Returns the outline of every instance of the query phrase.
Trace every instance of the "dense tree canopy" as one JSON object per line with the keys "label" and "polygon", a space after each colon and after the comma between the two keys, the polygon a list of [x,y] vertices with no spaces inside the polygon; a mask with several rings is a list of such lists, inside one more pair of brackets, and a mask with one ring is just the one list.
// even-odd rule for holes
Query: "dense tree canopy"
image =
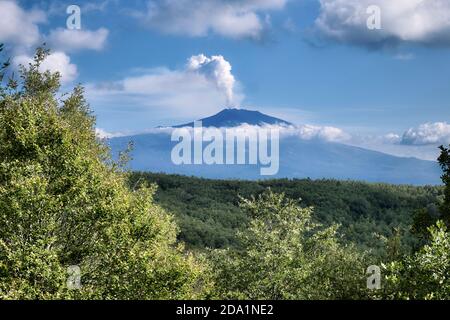
{"label": "dense tree canopy", "polygon": [[[120,166],[110,160],[108,150],[95,134],[95,121],[84,98],[82,88],[78,87],[61,99],[57,98],[60,77],[59,73],[41,72],[40,65],[49,53],[43,49],[38,49],[33,62],[21,68],[19,81],[2,81],[0,100],[0,299],[23,298],[115,298],[126,299],[193,298],[202,296],[205,282],[201,279],[204,267],[190,254],[185,253],[182,246],[176,243],[177,229],[171,216],[153,202],[153,188],[142,185],[130,190],[127,185],[127,175]],[[70,290],[67,286],[67,267],[77,265],[81,271],[81,290]]]}
{"label": "dense tree canopy", "polygon": [[[419,241],[410,231],[415,212],[422,209],[436,217],[444,189],[440,186],[425,186],[421,187],[332,180],[287,179],[256,181],[222,180],[212,180],[190,177],[152,173],[134,173],[131,177],[130,186],[142,180],[159,185],[155,198],[156,202],[174,214],[180,229],[179,238],[191,246],[197,248],[211,247],[216,248],[235,247],[239,245],[236,236],[236,231],[244,229],[249,221],[248,215],[239,205],[239,197],[248,198],[262,194],[269,188],[277,193],[285,193],[286,197],[293,199],[302,199],[302,205],[314,207],[313,219],[327,227],[339,223],[343,241],[355,244],[362,249],[372,251],[371,255],[386,257],[386,242],[399,229],[402,242],[400,250],[407,252],[418,247]],[[427,227],[435,223],[436,219],[424,228],[427,235]]]}
{"label": "dense tree canopy", "polygon": [[252,299],[356,299],[366,297],[364,276],[365,270],[364,257],[351,246],[344,246],[339,243],[337,236],[337,226],[324,228],[312,221],[312,208],[302,208],[294,201],[270,191],[252,200],[243,200],[242,206],[251,219],[248,228],[237,235],[242,244],[242,249],[215,250],[212,257],[216,278],[217,289],[220,297]]}
{"label": "dense tree canopy", "polygon": [[441,154],[438,160],[440,164],[443,171],[442,179],[445,186],[445,192],[444,190],[445,197],[444,201],[440,208],[442,219],[449,227],[450,225],[450,145],[448,149],[447,147],[441,146]]}
{"label": "dense tree canopy", "polygon": [[429,228],[430,238],[430,243],[421,248],[418,252],[410,256],[405,256],[401,259],[383,265],[383,272],[385,275],[384,289],[376,296],[386,299],[405,299],[412,300],[431,299],[446,300],[450,299],[450,258],[449,254],[450,250],[450,234],[442,221],[438,221],[436,225]]}

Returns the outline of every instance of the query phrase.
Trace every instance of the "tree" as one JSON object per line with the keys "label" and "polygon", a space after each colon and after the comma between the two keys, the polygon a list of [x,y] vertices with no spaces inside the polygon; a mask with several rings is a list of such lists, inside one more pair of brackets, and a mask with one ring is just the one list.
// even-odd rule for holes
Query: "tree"
{"label": "tree", "polygon": [[[416,214],[412,230],[418,235],[428,240],[428,244],[424,245],[421,249],[411,256],[404,256],[403,258],[383,266],[384,269],[386,285],[380,297],[391,299],[435,299],[442,300],[450,299],[450,258],[449,254],[450,250],[450,234],[447,227],[450,223],[450,150],[441,146],[441,154],[438,160],[443,170],[442,180],[445,184],[444,195],[444,200],[440,207],[440,216],[436,217],[430,214],[430,210],[424,209]],[[423,235],[425,227],[429,235]],[[437,222],[430,226],[433,220]]]}
{"label": "tree", "polygon": [[438,159],[438,161],[443,171],[441,178],[444,185],[444,190],[443,201],[441,201],[435,205],[430,205],[426,208],[419,209],[415,213],[413,223],[411,229],[412,233],[419,239],[421,243],[425,243],[430,240],[430,234],[428,230],[430,227],[435,225],[441,219],[449,228],[450,224],[450,149],[440,146],[441,153]]}
{"label": "tree", "polygon": [[[50,52],[39,47],[32,63],[22,67],[20,82],[2,82],[0,93],[0,299],[50,299],[59,298],[138,299],[172,299],[201,297],[206,291],[208,283],[203,277],[206,266],[176,243],[177,229],[172,216],[153,203],[154,186],[139,185],[132,191],[127,186],[128,175],[120,165],[111,160],[108,148],[95,136],[95,120],[84,97],[83,88],[78,85],[71,94],[58,98],[60,74],[41,70],[41,64]],[[67,286],[67,266],[78,265],[81,271],[81,290],[71,290]]]}
{"label": "tree", "polygon": [[323,228],[312,221],[312,208],[301,208],[295,201],[288,199],[282,194],[276,194],[270,191],[255,199],[243,200],[241,205],[251,218],[249,228],[239,233],[238,237],[242,244],[242,249],[229,250],[216,250],[212,252],[212,263],[215,271],[216,295],[222,298],[265,299],[353,299],[366,297],[365,285],[366,286],[364,257],[356,252],[353,247],[340,245],[336,235],[337,226]]}
{"label": "tree", "polygon": [[435,226],[429,228],[431,243],[424,246],[417,252],[411,256],[406,256],[401,260],[393,262],[383,266],[383,273],[385,276],[384,287],[380,297],[386,299],[412,299],[419,300],[428,299],[446,300],[450,299],[450,258],[449,254],[450,250],[450,234],[442,221],[438,221]]}
{"label": "tree", "polygon": [[440,208],[442,219],[449,227],[450,225],[450,149],[443,146],[440,146],[441,154],[438,160],[441,167],[443,171],[442,180],[445,185],[444,196],[444,201]]}

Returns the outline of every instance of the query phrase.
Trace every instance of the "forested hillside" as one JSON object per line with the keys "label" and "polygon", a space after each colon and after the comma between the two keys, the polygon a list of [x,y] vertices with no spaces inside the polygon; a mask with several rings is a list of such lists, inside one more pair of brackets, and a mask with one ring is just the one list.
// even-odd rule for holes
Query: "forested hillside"
{"label": "forested hillside", "polygon": [[433,186],[418,187],[331,180],[273,180],[265,181],[211,180],[176,175],[136,172],[131,175],[131,184],[144,180],[158,184],[155,200],[163,207],[174,214],[181,230],[179,238],[191,246],[218,248],[237,245],[235,235],[237,230],[246,226],[248,218],[239,207],[239,197],[247,198],[260,194],[269,188],[276,193],[285,193],[290,199],[301,199],[300,204],[305,207],[310,206],[315,208],[314,219],[326,225],[341,224],[340,233],[345,240],[356,243],[366,249],[372,249],[378,253],[383,253],[385,247],[383,239],[393,236],[394,228],[399,228],[403,239],[404,250],[407,250],[416,245],[416,239],[409,233],[415,212],[419,209],[426,207],[431,214],[437,211],[436,204],[442,201],[444,188]]}

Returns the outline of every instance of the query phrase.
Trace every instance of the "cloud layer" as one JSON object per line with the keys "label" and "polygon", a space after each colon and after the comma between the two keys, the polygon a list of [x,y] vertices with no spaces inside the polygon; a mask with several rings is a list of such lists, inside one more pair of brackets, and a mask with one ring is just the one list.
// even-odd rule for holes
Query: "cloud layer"
{"label": "cloud layer", "polygon": [[[257,133],[259,129],[274,130],[279,132],[280,138],[293,137],[297,137],[303,140],[317,140],[331,142],[345,142],[351,137],[342,130],[338,128],[307,125],[293,126],[269,125],[263,126],[259,126],[243,124],[243,125],[230,128],[222,128],[206,127],[202,128],[204,133],[214,133],[218,128],[222,132],[227,131],[237,136],[258,136],[256,135],[249,135],[249,133]],[[165,133],[170,135],[175,128],[166,127],[143,130],[139,132],[109,132],[103,129],[99,128],[96,129],[96,133],[99,138],[110,138],[128,136],[140,134],[158,134]],[[187,130],[192,131],[193,127],[186,127]]]}
{"label": "cloud layer", "polygon": [[446,144],[450,144],[450,124],[443,122],[438,122],[434,123],[426,123],[419,126],[415,128],[411,128],[404,133],[402,138],[401,143],[405,145],[429,145]]}
{"label": "cloud layer", "polygon": [[[380,47],[397,45],[403,43],[409,43],[438,46],[450,46],[450,1],[446,0],[320,0],[320,14],[315,23],[316,28],[324,36],[339,42],[370,47]],[[371,16],[367,12],[367,7],[377,5],[381,10],[381,30],[368,30],[367,25],[367,19]]]}
{"label": "cloud layer", "polygon": [[93,50],[98,51],[103,49],[106,43],[109,32],[106,28],[100,28],[94,31],[88,30],[73,30],[58,28],[59,29],[52,30],[47,38],[48,43],[53,49],[58,50],[62,50],[70,52],[82,50]]}
{"label": "cloud layer", "polygon": [[257,39],[261,38],[265,28],[265,23],[260,14],[273,10],[279,10],[285,7],[288,0],[189,0],[158,0],[156,1],[149,1],[148,10],[145,14],[138,14],[142,21],[151,28],[167,33],[185,35],[197,37],[207,35],[211,32],[227,37],[234,38],[250,38]]}

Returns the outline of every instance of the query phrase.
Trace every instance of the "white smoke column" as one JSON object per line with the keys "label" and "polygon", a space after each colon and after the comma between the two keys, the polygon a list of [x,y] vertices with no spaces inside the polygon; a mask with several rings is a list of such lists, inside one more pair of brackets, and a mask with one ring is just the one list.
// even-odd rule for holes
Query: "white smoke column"
{"label": "white smoke column", "polygon": [[220,90],[225,94],[227,101],[227,107],[233,106],[234,100],[234,86],[236,81],[234,77],[231,72],[232,68],[230,63],[224,59],[222,55],[208,57],[202,54],[191,57],[188,62],[188,70],[198,72],[203,75],[209,80],[213,81],[219,90]]}

